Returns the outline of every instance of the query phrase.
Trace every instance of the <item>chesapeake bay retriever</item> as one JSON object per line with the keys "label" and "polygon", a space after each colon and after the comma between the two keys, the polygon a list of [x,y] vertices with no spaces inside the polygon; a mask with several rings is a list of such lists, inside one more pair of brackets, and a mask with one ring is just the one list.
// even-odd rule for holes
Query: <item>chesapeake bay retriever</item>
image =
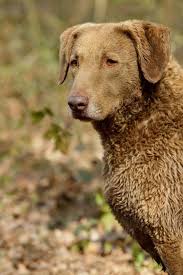
{"label": "chesapeake bay retriever", "polygon": [[115,216],[121,224],[158,263],[162,264],[164,270],[173,275],[183,275],[183,70],[170,54],[169,30],[165,26],[149,22],[133,20],[117,23],[94,24],[90,23],[74,26],[65,31],[61,36],[60,59],[60,68],[59,83],[63,83],[70,68],[73,78],[73,84],[68,100],[73,117],[85,121],[91,121],[94,127],[99,132],[104,149],[104,172],[105,186],[104,190],[105,196]]}

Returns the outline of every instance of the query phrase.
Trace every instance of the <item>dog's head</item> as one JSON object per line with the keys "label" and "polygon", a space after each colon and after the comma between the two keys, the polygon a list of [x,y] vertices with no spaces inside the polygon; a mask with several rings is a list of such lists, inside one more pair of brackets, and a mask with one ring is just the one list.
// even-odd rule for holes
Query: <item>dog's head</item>
{"label": "dog's head", "polygon": [[69,69],[73,76],[73,84],[68,99],[68,103],[74,117],[83,120],[102,120],[112,113],[133,96],[137,96],[137,89],[139,85],[141,73],[147,81],[153,84],[157,83],[162,77],[169,60],[170,51],[169,40],[169,29],[161,25],[143,21],[132,20],[119,23],[94,24],[90,23],[75,26],[68,29],[61,35],[60,58],[60,68],[59,83],[62,84],[66,78]]}

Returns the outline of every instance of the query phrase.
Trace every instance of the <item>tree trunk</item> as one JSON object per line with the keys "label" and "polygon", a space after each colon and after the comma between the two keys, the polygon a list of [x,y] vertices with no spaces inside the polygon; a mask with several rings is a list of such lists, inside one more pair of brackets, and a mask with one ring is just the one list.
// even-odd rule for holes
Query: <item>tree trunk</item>
{"label": "tree trunk", "polygon": [[94,21],[97,22],[105,21],[105,19],[107,11],[108,4],[108,0],[94,0]]}

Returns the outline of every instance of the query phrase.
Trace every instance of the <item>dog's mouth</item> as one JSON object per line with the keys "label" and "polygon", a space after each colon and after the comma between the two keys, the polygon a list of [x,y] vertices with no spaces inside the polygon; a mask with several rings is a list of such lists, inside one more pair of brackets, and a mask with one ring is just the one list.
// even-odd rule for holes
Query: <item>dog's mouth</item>
{"label": "dog's mouth", "polygon": [[82,112],[72,111],[72,114],[73,118],[83,121],[90,121],[93,119],[89,117],[86,113],[87,112]]}

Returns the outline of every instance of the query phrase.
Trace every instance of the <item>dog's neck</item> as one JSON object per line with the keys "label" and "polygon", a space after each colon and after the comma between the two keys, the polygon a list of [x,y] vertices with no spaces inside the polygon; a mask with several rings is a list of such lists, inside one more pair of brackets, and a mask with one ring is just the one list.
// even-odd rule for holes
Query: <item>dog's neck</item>
{"label": "dog's neck", "polygon": [[94,121],[93,124],[94,127],[100,135],[104,148],[107,143],[107,147],[111,140],[114,146],[114,142],[118,143],[119,139],[121,140],[123,136],[128,135],[135,125],[137,121],[138,121],[144,118],[144,115],[148,116],[148,108],[153,101],[153,90],[155,90],[155,85],[150,85],[146,82],[142,82],[141,85],[137,89],[139,90],[135,93],[138,95],[139,93],[142,95],[134,97],[125,104],[121,104],[119,108],[113,114],[109,116],[105,119],[101,121]]}

